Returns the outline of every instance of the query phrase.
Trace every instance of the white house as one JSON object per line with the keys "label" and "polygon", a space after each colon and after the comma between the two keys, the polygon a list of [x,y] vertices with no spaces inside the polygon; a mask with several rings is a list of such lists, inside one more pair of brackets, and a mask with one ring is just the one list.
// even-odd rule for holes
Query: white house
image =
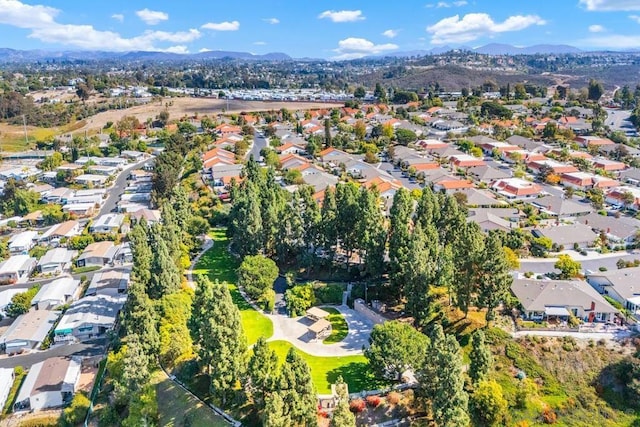
{"label": "white house", "polygon": [[82,229],[79,222],[74,220],[70,220],[53,226],[43,233],[39,240],[42,242],[48,242],[65,238],[69,238],[74,236],[81,235]]}
{"label": "white house", "polygon": [[3,348],[7,354],[11,354],[31,350],[37,347],[42,343],[57,320],[59,315],[58,312],[43,310],[37,310],[31,309],[26,313],[17,317],[15,320],[0,338],[0,348]]}
{"label": "white house", "polygon": [[102,215],[95,220],[89,227],[89,231],[93,233],[115,233],[119,232],[121,226],[124,220],[124,215],[117,213],[111,213]]}
{"label": "white house", "polygon": [[587,281],[599,292],[603,294],[608,295],[622,304],[627,309],[633,312],[636,318],[640,319],[640,280],[637,279],[640,277],[640,267],[633,267],[607,271],[602,273],[598,271],[587,275]]}
{"label": "white house", "polygon": [[27,255],[14,255],[0,264],[0,283],[21,283],[28,280],[29,276],[36,266],[37,260]]}
{"label": "white house", "polygon": [[15,254],[25,254],[34,247],[36,242],[38,238],[38,231],[25,231],[15,235],[10,239],[8,244],[10,253]]}
{"label": "white house", "polygon": [[83,252],[76,261],[77,267],[93,266],[97,266],[101,267],[112,262],[113,261],[118,249],[111,241],[94,242],[87,246]]}
{"label": "white house", "polygon": [[53,273],[60,273],[71,268],[73,258],[77,257],[77,251],[66,249],[68,248],[55,248],[48,251],[39,261],[37,265],[38,271],[44,274]]}
{"label": "white house", "polygon": [[122,294],[100,294],[85,297],[73,303],[64,314],[54,331],[54,342],[82,341],[91,339],[102,336],[108,331],[112,329],[117,319],[119,313],[126,300],[126,295]]}
{"label": "white house", "polygon": [[1,288],[0,293],[0,316],[6,316],[5,309],[10,303],[13,296],[18,293],[24,292],[24,289],[10,287],[9,289],[5,289]]}
{"label": "white house", "polygon": [[33,306],[38,310],[48,310],[75,300],[79,290],[80,281],[69,276],[57,279],[42,286],[36,295],[32,298],[31,305]]}
{"label": "white house", "polygon": [[63,406],[72,400],[77,388],[81,372],[81,362],[76,358],[53,357],[32,365],[21,387],[14,405],[14,411],[36,411]]}

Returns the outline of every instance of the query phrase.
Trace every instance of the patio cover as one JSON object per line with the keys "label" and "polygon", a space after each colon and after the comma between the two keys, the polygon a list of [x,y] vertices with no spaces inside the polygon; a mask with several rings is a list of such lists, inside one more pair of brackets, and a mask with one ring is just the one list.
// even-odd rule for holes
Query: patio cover
{"label": "patio cover", "polygon": [[562,307],[545,307],[545,314],[548,316],[570,316],[569,312],[566,308]]}

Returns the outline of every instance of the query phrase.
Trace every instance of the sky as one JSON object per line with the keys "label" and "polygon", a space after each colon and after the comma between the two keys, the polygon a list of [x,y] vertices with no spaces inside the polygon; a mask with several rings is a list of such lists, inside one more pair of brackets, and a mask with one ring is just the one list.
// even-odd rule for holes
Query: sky
{"label": "sky", "polygon": [[194,53],[210,50],[238,51],[256,53],[281,52],[300,58],[353,59],[371,55],[429,49],[437,47],[476,47],[491,43],[505,43],[517,46],[530,46],[536,44],[567,44],[587,50],[621,50],[640,47],[640,0],[422,0],[369,1],[335,0],[314,1],[302,0],[245,0],[240,2],[213,0],[157,0],[153,1],[95,0],[0,0],[0,47],[20,49],[132,51],[137,50]]}

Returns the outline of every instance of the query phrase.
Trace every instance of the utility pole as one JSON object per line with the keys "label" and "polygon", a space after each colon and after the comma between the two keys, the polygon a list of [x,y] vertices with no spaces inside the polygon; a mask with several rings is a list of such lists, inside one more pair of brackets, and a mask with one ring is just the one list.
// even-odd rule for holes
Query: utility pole
{"label": "utility pole", "polygon": [[23,125],[25,137],[25,142],[28,147],[28,135],[26,125],[26,119],[24,113],[23,116]]}

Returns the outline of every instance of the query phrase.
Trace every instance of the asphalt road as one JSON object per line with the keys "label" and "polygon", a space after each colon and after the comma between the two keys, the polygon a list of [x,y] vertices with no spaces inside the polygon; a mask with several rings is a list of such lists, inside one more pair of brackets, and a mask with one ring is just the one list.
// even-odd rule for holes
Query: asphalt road
{"label": "asphalt road", "polygon": [[44,351],[38,351],[9,357],[4,354],[0,359],[0,368],[14,368],[17,366],[21,366],[25,368],[29,368],[34,364],[45,360],[51,357],[62,356],[95,356],[104,354],[107,342],[104,338],[83,343],[71,344],[56,346]]}
{"label": "asphalt road", "polygon": [[151,161],[153,157],[141,162],[130,166],[126,168],[119,174],[112,187],[108,191],[108,198],[100,210],[98,216],[110,213],[114,211],[121,196],[124,192],[127,186],[127,181],[130,171],[133,170],[142,168],[145,164]]}
{"label": "asphalt road", "polygon": [[260,161],[261,157],[260,153],[262,149],[268,147],[268,141],[262,132],[255,130],[254,138],[254,142],[252,147],[247,156],[253,155],[254,160]]}
{"label": "asphalt road", "polygon": [[605,109],[608,115],[604,123],[613,131],[621,131],[625,132],[634,130],[634,126],[629,120],[631,115],[631,111],[627,110]]}
{"label": "asphalt road", "polygon": [[390,162],[386,161],[382,161],[378,167],[381,170],[385,171],[401,182],[403,186],[409,190],[420,189],[421,187],[418,182],[413,182],[408,178],[403,176],[401,170],[394,170],[394,165]]}
{"label": "asphalt road", "polygon": [[[633,254],[625,253],[618,255],[613,255],[610,257],[595,259],[591,259],[579,261],[582,265],[583,271],[598,271],[600,267],[604,267],[608,270],[616,270],[617,268],[616,264],[619,259],[623,259],[626,261],[632,261],[636,259],[640,259],[640,254]],[[557,260],[553,259],[548,260],[544,259],[535,259],[531,260],[521,259],[519,272],[532,272],[536,274],[544,274],[550,272],[560,272],[554,268],[555,261]]]}

